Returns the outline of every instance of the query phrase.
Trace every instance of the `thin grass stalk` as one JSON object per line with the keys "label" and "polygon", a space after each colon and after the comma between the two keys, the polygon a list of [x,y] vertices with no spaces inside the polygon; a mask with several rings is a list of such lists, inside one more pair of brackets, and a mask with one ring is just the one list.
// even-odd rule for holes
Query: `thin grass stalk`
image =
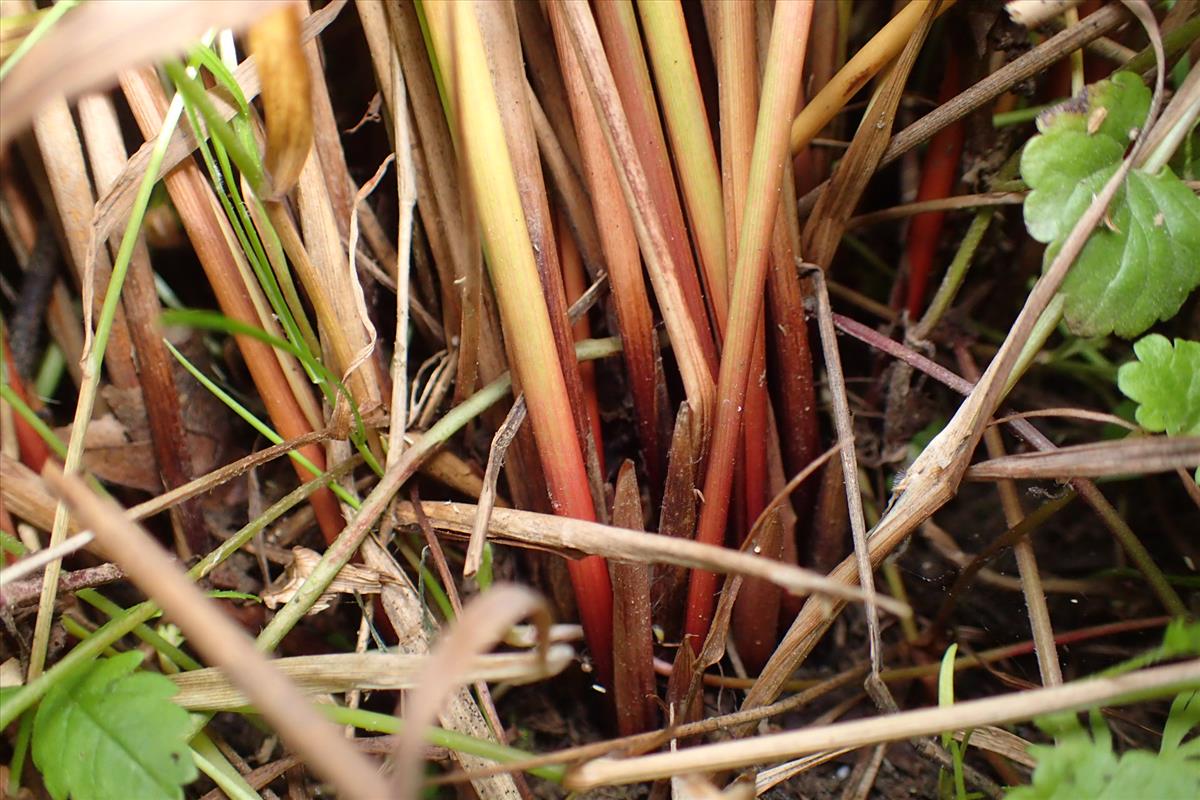
{"label": "thin grass stalk", "polygon": [[[614,164],[672,345],[693,414],[694,433],[701,453],[705,452],[711,422],[714,397],[715,348],[705,316],[692,313],[696,306],[688,300],[698,289],[697,277],[676,260],[650,186],[617,86],[590,9],[583,0],[568,0],[548,7],[560,54],[567,48],[573,49]],[[569,63],[563,60],[564,69],[569,69]]]}
{"label": "thin grass stalk", "polygon": [[[717,361],[715,341],[709,322],[710,311],[702,293],[698,269],[688,244],[690,240],[672,172],[669,153],[660,121],[658,107],[638,30],[637,20],[631,0],[616,0],[594,6],[595,22],[619,97],[631,129],[638,132],[632,143],[645,176],[653,210],[665,235],[671,268],[676,274],[694,324],[702,333],[706,360],[715,375]],[[580,61],[587,68],[587,59],[581,57]]]}
{"label": "thin grass stalk", "polygon": [[[721,186],[715,151],[682,7],[679,0],[638,0],[637,7],[670,139],[673,160],[677,168],[693,240],[700,260],[707,300],[715,321],[718,338],[724,339],[727,323],[729,278],[727,266],[735,258],[727,253],[727,214],[723,213]],[[753,8],[747,3],[731,3],[736,6]]]}
{"label": "thin grass stalk", "polygon": [[[228,224],[217,210],[209,187],[193,162],[185,162],[163,179],[221,308],[226,315],[248,325],[270,331],[275,327],[261,317],[252,298],[257,297],[265,304],[257,285],[246,280],[237,263]],[[273,348],[248,336],[236,336],[236,341],[274,426],[284,438],[296,438],[314,429],[286,376]],[[166,101],[153,70],[139,70],[122,76],[122,86],[140,128],[148,139],[157,133],[166,109]],[[335,498],[327,488],[312,494],[310,500],[326,540],[332,540],[344,524]],[[317,468],[324,468],[324,454],[319,446],[309,445],[301,451]],[[297,466],[297,473],[303,481],[314,476],[306,470]]]}
{"label": "thin grass stalk", "polygon": [[[449,3],[427,2],[425,10],[443,69],[453,63],[450,84],[456,87],[454,106],[459,126],[460,145],[482,229],[487,242],[489,271],[500,308],[515,372],[526,395],[532,425],[546,475],[552,506],[557,514],[587,520],[596,519],[589,482],[551,326],[534,257],[487,59],[474,2]],[[568,563],[579,602],[581,618],[602,681],[611,683],[612,623],[611,589],[604,559],[592,558]]]}
{"label": "thin grass stalk", "polygon": [[[762,303],[771,233],[776,214],[784,164],[787,157],[787,129],[797,99],[813,6],[812,0],[780,0],[776,5],[767,57],[747,194],[748,199],[739,244],[731,307],[729,332],[723,352],[718,387],[717,419],[703,493],[704,499],[696,540],[714,545],[723,541],[730,499],[732,471],[740,438],[742,411]],[[699,650],[711,621],[718,581],[715,572],[693,571],[689,592],[686,632],[694,649]]]}
{"label": "thin grass stalk", "polygon": [[[371,359],[377,334],[366,312],[358,275],[351,274],[343,241],[349,221],[349,206],[340,209],[345,215],[339,225],[325,176],[327,170],[341,193],[349,184],[343,161],[341,170],[323,164],[319,152],[313,156],[313,105],[309,67],[300,38],[299,20],[293,7],[267,16],[253,27],[248,40],[258,61],[266,118],[265,186],[253,186],[267,204],[267,213],[312,302],[325,345],[331,350],[334,368],[347,383],[360,411],[369,411],[382,405],[379,376]],[[298,182],[297,205],[305,241],[302,246],[278,200]],[[327,157],[336,161],[340,155],[327,148]]]}
{"label": "thin grass stalk", "polygon": [[[1054,640],[1054,634],[1032,542],[1028,537],[1023,537],[1012,546],[1016,559],[1043,686],[1054,686],[1063,684],[1062,671]],[[1026,516],[1015,481],[1002,479],[997,486],[1006,523],[1010,528],[1020,523]],[[998,427],[990,426],[984,432],[984,441],[990,458],[998,458],[1007,454]],[[967,380],[979,381],[979,371],[968,351],[956,347],[960,369]]]}
{"label": "thin grass stalk", "polygon": [[1117,677],[1100,677],[1064,685],[956,703],[952,706],[926,708],[874,718],[853,720],[819,727],[630,758],[601,758],[585,763],[568,774],[564,785],[573,790],[641,781],[688,772],[707,772],[717,769],[739,769],[749,765],[779,761],[805,753],[845,746],[853,747],[934,735],[941,731],[1021,721],[1050,713],[1143,700],[1152,695],[1165,697],[1195,686],[1200,660],[1190,661],[1146,669]]}
{"label": "thin grass stalk", "polygon": [[357,3],[376,69],[377,80],[387,99],[391,79],[386,73],[388,48],[398,54],[409,94],[418,194],[418,209],[434,259],[441,290],[443,324],[447,333],[458,332],[456,373],[454,401],[459,402],[474,389],[485,356],[481,351],[481,269],[477,231],[465,216],[456,173],[451,132],[440,101],[436,77],[427,57],[423,57],[426,48],[413,3],[381,4],[368,0]]}
{"label": "thin grass stalk", "polygon": [[[561,211],[556,214],[557,237],[560,244],[560,261],[563,274],[563,282],[568,302],[573,304],[587,291],[587,284],[583,262],[565,216]],[[600,475],[606,474],[599,402],[596,383],[596,365],[592,362],[579,363],[578,368],[591,437],[594,442]],[[588,318],[585,312],[574,324],[572,330],[575,343],[592,338]]]}
{"label": "thin grass stalk", "polygon": [[642,456],[654,492],[663,484],[664,470],[660,447],[659,422],[661,415],[659,388],[662,383],[661,365],[650,304],[647,295],[634,224],[622,193],[619,177],[611,159],[574,50],[569,44],[559,49],[564,81],[578,137],[585,179],[592,198],[599,237],[609,278],[618,325],[624,346],[624,359],[635,413]]}
{"label": "thin grass stalk", "polygon": [[[193,60],[204,65],[218,83],[237,98],[239,111],[228,125],[197,81],[174,62],[167,62],[164,67],[184,98],[187,115],[213,185],[209,197],[215,196],[226,216],[220,223],[233,262],[249,292],[249,298],[264,329],[276,331],[276,318],[290,340],[312,356],[319,348],[283,255],[283,248],[272,225],[260,222],[267,214],[257,196],[270,188],[264,174],[264,165],[258,154],[256,134],[248,104],[237,93],[235,80],[222,60],[204,46],[193,50]],[[272,351],[310,427],[322,426],[322,414],[311,389],[312,372],[306,373],[293,357],[278,348]],[[212,135],[211,141],[202,133],[198,123],[202,116]],[[325,382],[322,386],[330,396],[333,389]],[[234,163],[241,172],[240,178],[234,176]]]}

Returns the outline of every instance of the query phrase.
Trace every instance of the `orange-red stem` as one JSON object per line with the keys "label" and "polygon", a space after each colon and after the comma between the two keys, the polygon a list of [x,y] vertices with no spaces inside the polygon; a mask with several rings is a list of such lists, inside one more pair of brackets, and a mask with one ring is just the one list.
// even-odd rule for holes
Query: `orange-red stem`
{"label": "orange-red stem", "polygon": [[[923,310],[930,273],[937,250],[946,212],[928,212],[914,217],[910,224],[906,244],[909,267],[909,278],[906,305],[910,319],[917,319]],[[961,119],[939,131],[932,139],[924,161],[917,198],[918,202],[946,198],[952,190],[956,180],[964,142],[964,127]],[[951,50],[946,66],[946,70],[939,92],[939,102],[945,102],[958,94],[958,56]]]}

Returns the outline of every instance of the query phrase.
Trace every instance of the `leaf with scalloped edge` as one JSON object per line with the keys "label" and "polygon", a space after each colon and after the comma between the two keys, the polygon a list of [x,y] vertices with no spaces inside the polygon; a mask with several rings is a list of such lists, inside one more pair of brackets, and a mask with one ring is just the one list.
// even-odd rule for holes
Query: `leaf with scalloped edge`
{"label": "leaf with scalloped edge", "polygon": [[1170,435],[1200,435],[1200,342],[1175,338],[1174,345],[1164,336],[1152,333],[1135,343],[1134,350],[1137,360],[1122,365],[1118,372],[1118,386],[1125,395],[1139,403],[1135,417],[1140,426],[1154,432],[1164,432]]}
{"label": "leaf with scalloped edge", "polygon": [[106,800],[110,798],[183,798],[182,785],[193,781],[197,774],[187,744],[190,728],[189,713],[169,700],[179,688],[161,673],[135,672],[143,655],[134,651],[84,664],[56,683],[44,696],[35,715],[32,752],[46,787],[54,800]]}
{"label": "leaf with scalloped edge", "polygon": [[[1192,289],[1200,283],[1200,199],[1165,167],[1155,175],[1134,169],[1115,197],[1103,224],[1092,234],[1060,289],[1065,298],[1064,317],[1073,333],[1083,336],[1099,336],[1114,332],[1130,339],[1157,322],[1175,314]],[[1034,238],[1047,244],[1043,267],[1048,267],[1062,243],[1093,198],[1117,168],[1134,133],[1147,115],[1151,95],[1136,75],[1118,72],[1110,79],[1091,85],[1082,100],[1074,101],[1037,121],[1041,133],[1030,141],[1022,154],[1021,173],[1031,190],[1023,208],[1027,229]]]}

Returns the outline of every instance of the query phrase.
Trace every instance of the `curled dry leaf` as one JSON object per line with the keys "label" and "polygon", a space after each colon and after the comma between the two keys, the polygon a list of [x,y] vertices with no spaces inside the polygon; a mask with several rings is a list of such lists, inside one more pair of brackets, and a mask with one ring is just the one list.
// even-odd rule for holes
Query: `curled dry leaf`
{"label": "curled dry leaf", "polygon": [[[314,615],[330,607],[338,594],[380,594],[385,583],[394,583],[395,579],[375,569],[347,563],[338,573],[326,590],[308,611],[306,615]],[[321,559],[321,554],[307,548],[296,546],[293,550],[293,560],[285,569],[283,576],[273,584],[269,591],[262,593],[261,599],[271,610],[288,602],[302,586]]]}
{"label": "curled dry leaf", "polygon": [[300,9],[293,3],[269,13],[250,28],[247,39],[250,51],[255,57],[262,87],[262,95],[266,120],[267,142],[265,164],[269,186],[261,187],[264,198],[280,199],[296,184],[313,143],[313,117],[310,94],[310,77],[302,46]]}

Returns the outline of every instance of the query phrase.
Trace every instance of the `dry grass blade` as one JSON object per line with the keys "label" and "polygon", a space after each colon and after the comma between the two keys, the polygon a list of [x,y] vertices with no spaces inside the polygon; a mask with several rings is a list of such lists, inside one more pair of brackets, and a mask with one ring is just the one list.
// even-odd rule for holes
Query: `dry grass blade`
{"label": "dry grass blade", "polygon": [[515,400],[502,425],[497,430],[492,441],[483,479],[483,491],[479,494],[478,510],[464,558],[463,575],[468,578],[474,576],[481,567],[489,520],[496,501],[496,484],[509,448],[528,414],[523,394]]}
{"label": "dry grass blade", "polygon": [[[807,570],[756,556],[698,542],[653,534],[636,532],[590,522],[513,509],[495,509],[490,522],[490,538],[497,543],[511,543],[559,551],[567,555],[590,554],[621,560],[644,563],[671,564],[708,570],[717,573],[731,573],[762,578],[773,582],[793,593],[830,592],[837,597],[860,602],[864,596],[860,590],[843,585]],[[463,536],[470,532],[476,512],[475,506],[451,502],[427,505],[425,511],[434,527]],[[410,526],[417,524],[415,513],[408,503],[398,503],[395,508],[395,523]],[[879,597],[880,608],[905,617],[909,612],[907,606],[889,598]]]}
{"label": "dry grass blade", "polygon": [[538,658],[544,662],[547,655],[547,638],[551,622],[550,611],[544,600],[529,589],[515,585],[498,584],[466,605],[455,623],[430,655],[416,682],[421,690],[408,699],[404,729],[397,742],[395,786],[399,797],[413,797],[417,786],[424,729],[432,722],[451,691],[466,682],[465,668],[470,659],[502,641],[508,629],[522,619],[532,616],[539,629]]}
{"label": "dry grass blade", "polygon": [[[114,384],[122,388],[133,389],[139,385],[124,317],[119,305],[104,303],[105,297],[96,297],[95,286],[103,286],[108,291],[120,293],[122,275],[115,280],[107,254],[96,250],[89,242],[86,221],[93,196],[78,133],[66,102],[56,97],[34,119],[34,131],[71,260],[83,291],[84,346],[80,364],[81,380],[63,469],[70,473],[78,471],[83,458],[85,437],[95,409],[105,356],[109,354],[108,371]],[[33,636],[28,669],[30,681],[41,673],[46,655],[61,563],[55,560],[46,567],[44,587]],[[58,545],[64,538],[68,523],[65,507],[59,504],[51,531],[50,546]],[[101,325],[97,336],[93,329],[93,310],[104,312],[104,305],[115,311],[106,328]]]}
{"label": "dry grass blade", "polygon": [[64,96],[72,97],[87,90],[111,84],[122,71],[184,49],[212,28],[241,28],[283,1],[273,0],[249,4],[226,0],[186,0],[169,3],[147,3],[136,0],[117,0],[101,4],[85,3],[72,10],[15,66],[3,82],[5,114],[0,115],[0,147],[24,129],[47,100]]}
{"label": "dry grass blade", "polygon": [[4,587],[22,578],[39,570],[50,562],[57,560],[86,547],[94,540],[94,535],[88,531],[84,531],[68,538],[57,545],[36,551],[17,561],[6,566],[0,574],[0,587]]}
{"label": "dry grass blade", "polygon": [[[1046,686],[1060,685],[1063,681],[1051,620],[1036,555],[1031,540],[1027,537],[1023,537],[1013,545],[1037,655],[1042,684]],[[997,487],[1006,522],[1011,527],[1018,525],[1026,516],[1017,487],[1012,480],[1002,480]],[[1004,444],[999,430],[993,425],[984,430],[983,438],[988,454],[994,458],[1006,456]],[[965,348],[959,347],[957,351],[958,359],[965,373],[976,379],[980,376],[975,363]],[[933,520],[928,520],[925,525],[931,525]]]}
{"label": "dry grass blade", "polygon": [[282,677],[239,626],[215,607],[147,533],[125,518],[120,507],[93,494],[78,478],[63,474],[49,464],[42,476],[71,507],[76,516],[94,531],[100,544],[136,585],[155,601],[182,630],[193,647],[213,663],[221,667],[272,724],[283,739],[296,749],[317,772],[332,782],[343,796],[370,800],[387,796],[387,788],[372,764],[342,738],[336,728],[313,709],[292,683]]}
{"label": "dry grass blade", "polygon": [[584,764],[569,773],[565,784],[573,790],[650,780],[683,773],[733,769],[838,747],[857,747],[914,737],[933,735],[943,731],[1023,721],[1040,715],[1142,699],[1148,694],[1161,695],[1196,686],[1200,661],[1194,660],[1169,666],[1157,667],[1114,678],[1098,678],[1052,687],[963,702],[940,708],[929,708],[783,733],[690,748],[685,750],[626,759],[602,758]]}
{"label": "dry grass blade", "polygon": [[[362,555],[368,566],[392,578],[383,585],[381,595],[382,606],[397,637],[397,652],[427,655],[430,649],[431,620],[417,592],[389,554],[373,537],[363,542]],[[482,739],[499,740],[498,727],[493,727],[484,716],[470,688],[464,686],[454,693],[439,716],[443,727]],[[478,777],[472,780],[472,787],[482,800],[514,800],[520,797],[513,775],[502,774]],[[455,750],[452,754],[464,769],[479,771],[489,766],[490,762]]]}
{"label": "dry grass blade", "polygon": [[279,200],[295,186],[313,143],[313,116],[310,104],[310,77],[300,38],[300,7],[294,2],[268,14],[251,26],[247,35],[248,48],[254,56],[262,87],[262,95],[267,133],[265,168],[268,185],[263,187],[262,200]]}
{"label": "dry grass blade", "polygon": [[[371,653],[338,653],[277,659],[271,663],[305,695],[336,694],[357,690],[388,690],[421,688],[420,677],[431,657],[427,655]],[[460,679],[463,683],[483,681],[523,684],[547,679],[559,673],[571,663],[574,657],[574,650],[566,644],[550,645],[545,657],[535,653],[507,653],[475,656],[461,666]],[[239,708],[249,704],[249,698],[237,688],[220,669],[207,668],[178,674],[171,677],[180,690],[171,701],[190,710],[217,710]]]}
{"label": "dry grass blade", "polygon": [[1063,447],[1051,452],[1026,453],[995,458],[972,465],[965,473],[965,478],[976,480],[1021,479],[1060,479],[1064,476],[1093,478],[1133,474],[1150,474],[1200,466],[1200,437],[1153,437],[1149,438],[1131,438]]}
{"label": "dry grass blade", "polygon": [[[155,287],[154,273],[144,236],[140,236],[130,259],[122,300],[129,336],[135,350],[141,386],[139,392],[146,409],[154,451],[165,490],[174,489],[186,483],[193,473],[192,451],[185,430],[179,392],[174,375],[174,361],[163,342],[163,332],[158,321],[162,311]],[[98,192],[106,191],[125,165],[126,153],[115,106],[108,96],[90,95],[80,100],[78,110]],[[185,501],[172,515],[176,536],[176,550],[184,558],[208,550],[209,536],[199,506]],[[118,243],[114,241],[112,249],[116,252]]]}

